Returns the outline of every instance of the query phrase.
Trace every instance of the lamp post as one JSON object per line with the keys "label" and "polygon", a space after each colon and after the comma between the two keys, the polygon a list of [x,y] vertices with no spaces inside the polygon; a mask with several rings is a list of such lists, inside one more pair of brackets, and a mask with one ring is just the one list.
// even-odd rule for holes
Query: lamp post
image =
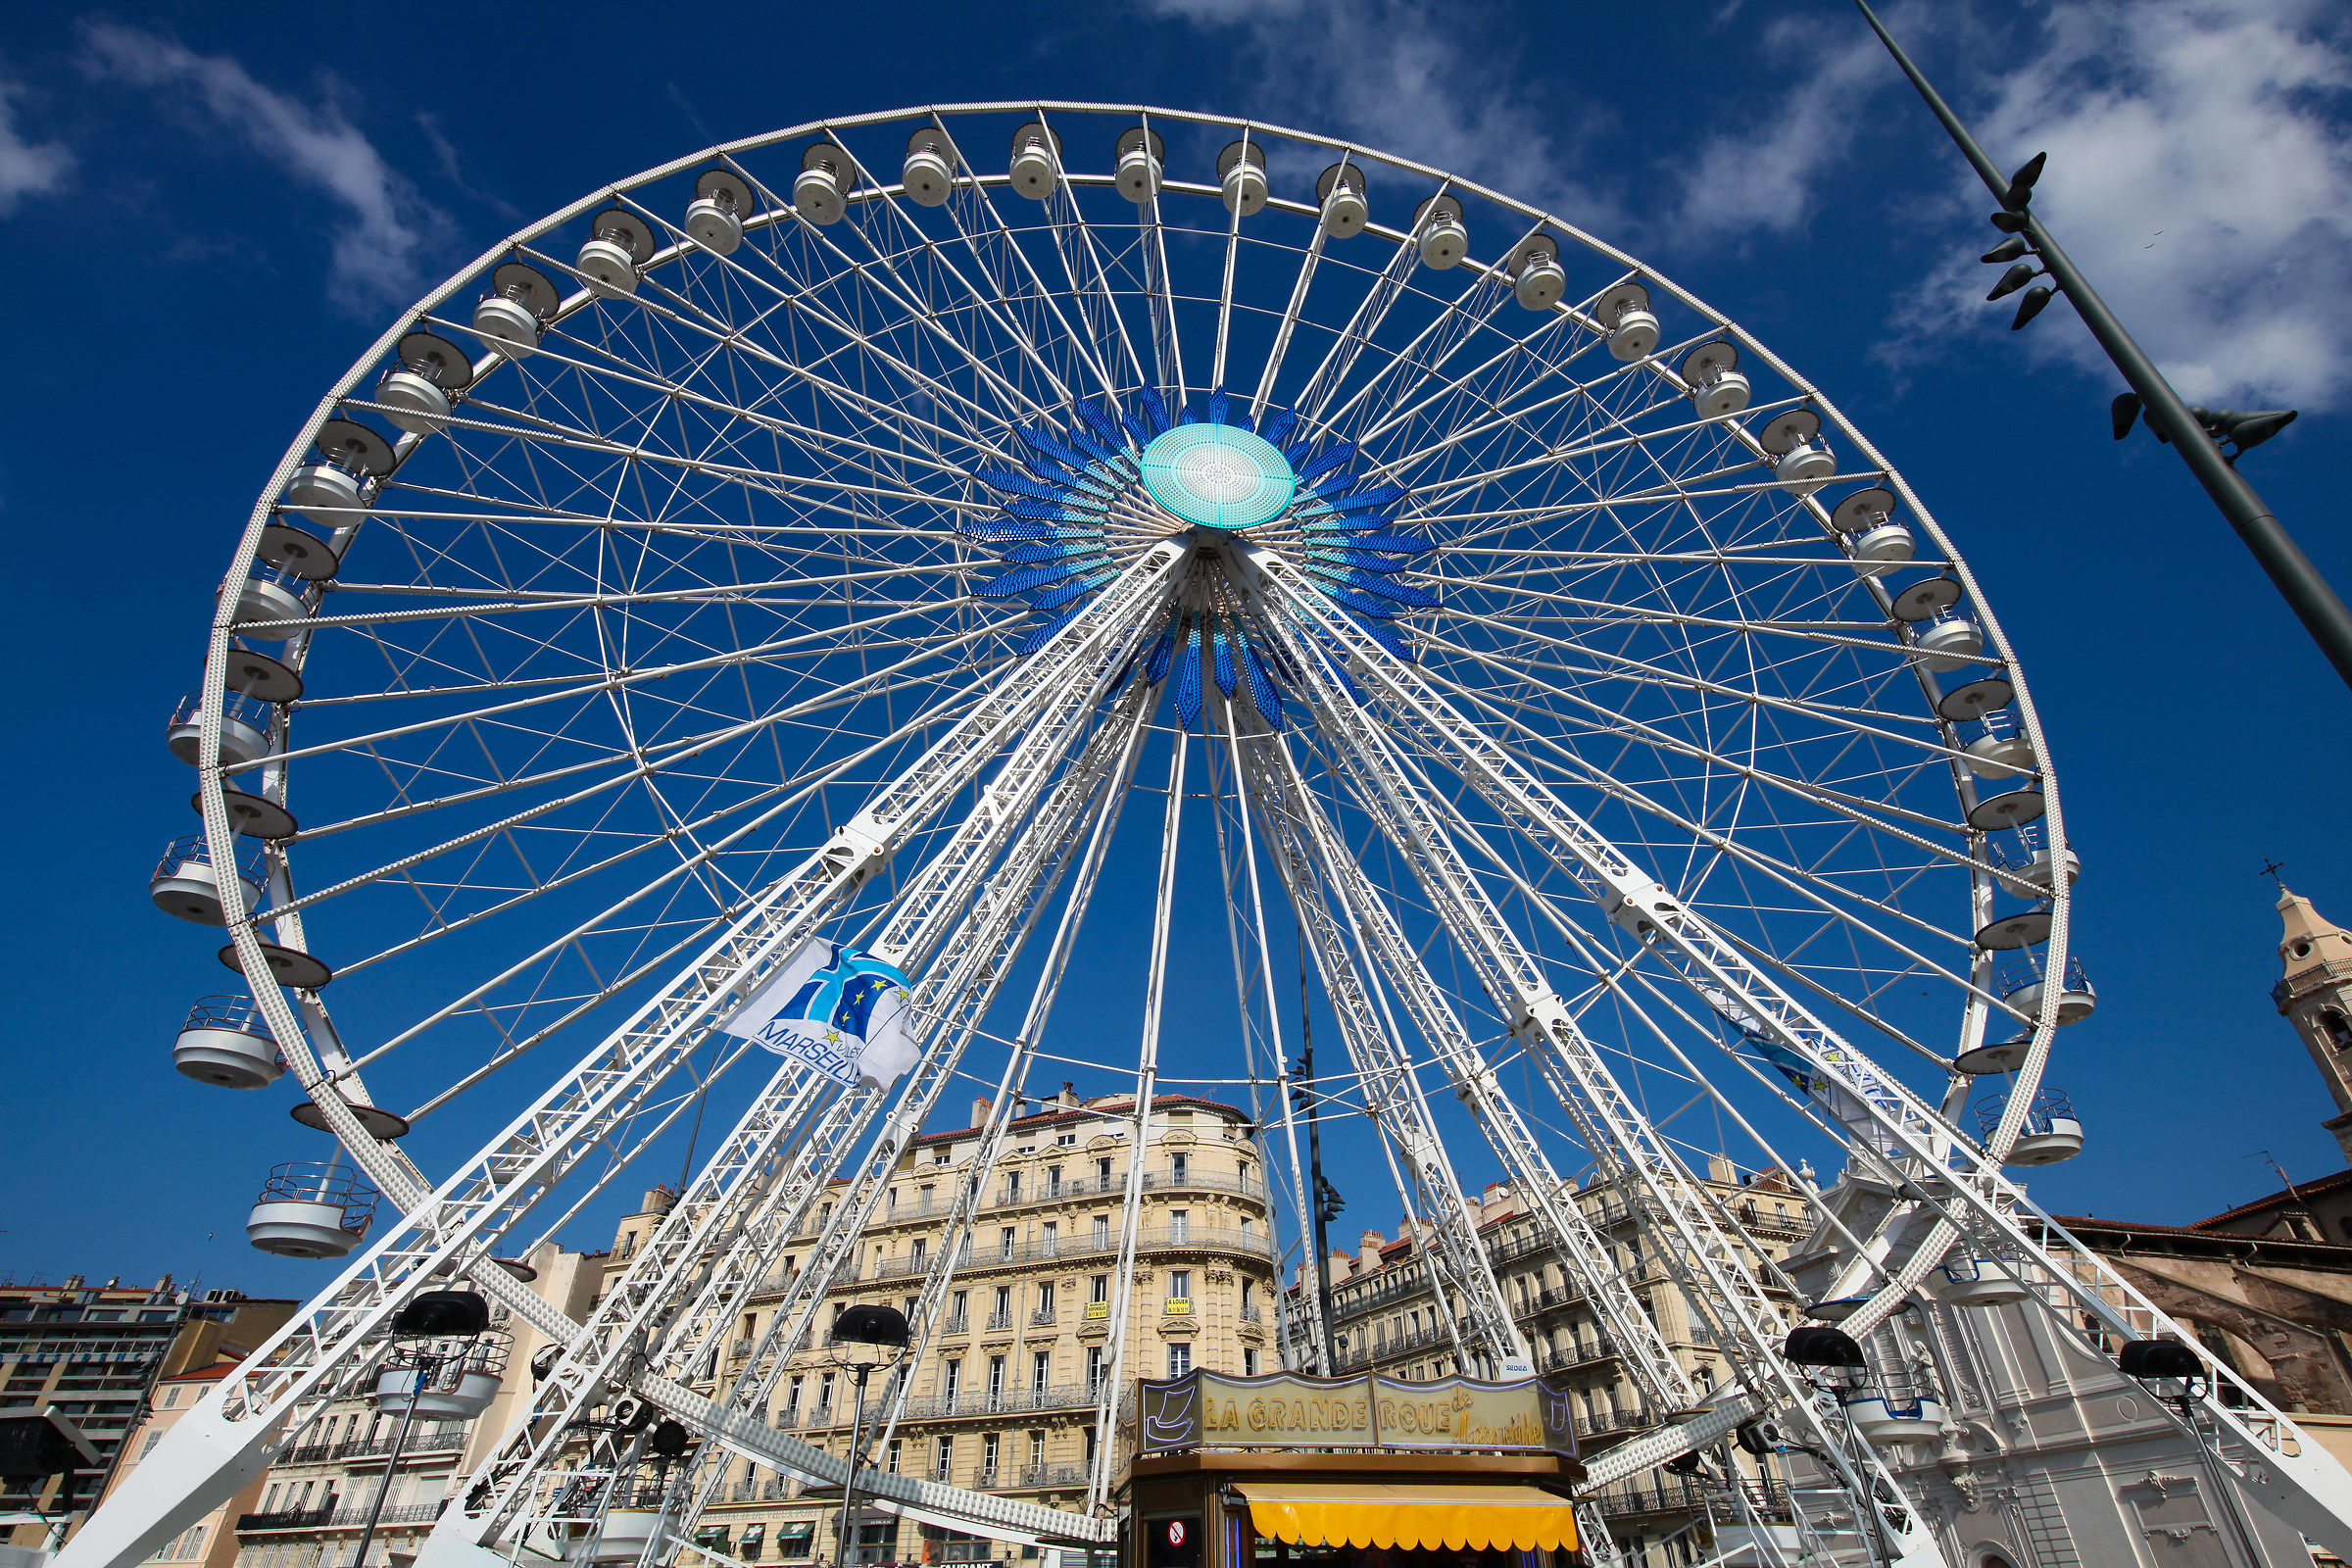
{"label": "lamp post", "polygon": [[[488,1325],[488,1303],[472,1291],[438,1291],[422,1293],[395,1314],[390,1331],[397,1347],[399,1341],[476,1340]],[[352,1568],[364,1568],[415,1419],[417,1404],[446,1359],[419,1347],[413,1352],[416,1374],[352,1562]]]}
{"label": "lamp post", "polygon": [[857,1473],[862,1458],[863,1421],[866,1389],[872,1371],[905,1355],[910,1338],[905,1314],[884,1304],[860,1303],[847,1308],[833,1326],[831,1342],[841,1365],[856,1374],[853,1431],[837,1533],[837,1562],[845,1568],[853,1559],[854,1526],[852,1521]]}
{"label": "lamp post", "polygon": [[2209,1449],[2196,1405],[2209,1387],[2204,1364],[2193,1350],[2175,1339],[2130,1340],[2121,1347],[2117,1358],[2120,1371],[2144,1386],[2152,1397],[2175,1401],[2198,1450],[2200,1464],[2236,1538],[2240,1558],[2250,1566],[2264,1561],[2254,1548],[2252,1532],[2237,1507],[2237,1499],[2221,1473],[2225,1467],[2215,1446]]}
{"label": "lamp post", "polygon": [[[2291,410],[2250,415],[2193,409],[2186,405],[2031,210],[2031,197],[2043,161],[2038,155],[2011,176],[2003,175],[1864,0],[1855,1],[1870,25],[2002,207],[1991,221],[2014,238],[1984,260],[2015,261],[2031,252],[2056,286],[2039,285],[2026,292],[2015,324],[2022,327],[2057,292],[2063,292],[2132,390],[2115,404],[2116,433],[2120,440],[2140,408],[2151,430],[2175,448],[2347,685],[2352,687],[2352,612],[2235,466],[2235,455],[2225,455],[2216,437],[2231,438],[2241,451],[2268,437],[2293,417]],[[2019,262],[1988,298],[2008,292],[2033,274],[2030,264]]]}
{"label": "lamp post", "polygon": [[[1849,1445],[1854,1439],[1851,1410],[1843,1396],[1868,1380],[1869,1368],[1859,1345],[1840,1329],[1819,1323],[1801,1325],[1790,1332],[1784,1345],[1784,1356],[1791,1365],[1809,1369],[1808,1376],[1827,1388],[1839,1406]],[[1886,1520],[1879,1514],[1875,1490],[1867,1486],[1845,1454],[1834,1454],[1791,1440],[1788,1445],[1827,1464],[1846,1482],[1853,1499],[1858,1529],[1865,1524],[1879,1562],[1891,1568],[1893,1553],[1886,1535]]]}

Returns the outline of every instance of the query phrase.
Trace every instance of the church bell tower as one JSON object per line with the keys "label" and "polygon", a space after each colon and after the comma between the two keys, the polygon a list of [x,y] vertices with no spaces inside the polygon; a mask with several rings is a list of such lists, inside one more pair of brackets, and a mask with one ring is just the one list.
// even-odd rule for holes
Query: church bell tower
{"label": "church bell tower", "polygon": [[2284,929],[2279,948],[2284,975],[2272,992],[2279,1012],[2293,1023],[2325,1077],[2339,1112],[2325,1122],[2352,1164],[2352,935],[2322,916],[2309,901],[2283,889],[2278,906]]}

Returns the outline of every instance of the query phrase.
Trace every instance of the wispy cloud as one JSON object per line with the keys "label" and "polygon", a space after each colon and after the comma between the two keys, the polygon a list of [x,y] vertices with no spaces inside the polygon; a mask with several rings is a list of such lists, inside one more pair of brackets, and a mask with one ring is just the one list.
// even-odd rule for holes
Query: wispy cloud
{"label": "wispy cloud", "polygon": [[1475,12],[1458,7],[1443,11],[1408,0],[1141,0],[1142,11],[1238,34],[1262,103],[1302,129],[1341,135],[1478,180],[1589,228],[1607,229],[1618,218],[1618,208],[1607,192],[1570,177],[1584,127],[1496,68],[1517,58],[1505,40],[1483,38]]}
{"label": "wispy cloud", "polygon": [[[2340,405],[2352,389],[2352,125],[2343,113],[2352,84],[2352,53],[2342,13],[2301,0],[2207,0],[2172,7],[2105,1],[2052,7],[2027,62],[1996,84],[1978,131],[1988,146],[2050,152],[2036,201],[2072,255],[2187,398],[2207,403]],[[1973,260],[1948,264],[1914,300],[1908,322],[1935,332],[1983,325],[1983,282]],[[2026,332],[2029,351],[2113,375],[2088,336],[2069,324]]]}
{"label": "wispy cloud", "polygon": [[20,84],[0,77],[0,216],[12,212],[24,197],[57,189],[74,165],[71,153],[61,144],[27,142],[16,124],[15,100],[24,90]]}
{"label": "wispy cloud", "polygon": [[345,208],[346,220],[333,236],[330,257],[329,295],[351,309],[367,311],[413,300],[424,282],[424,266],[441,248],[452,227],[448,217],[423,199],[330,98],[314,106],[263,85],[231,57],[200,55],[157,31],[114,24],[96,24],[84,29],[85,65],[92,75],[155,92],[178,95],[185,106],[240,136],[256,151],[304,182],[325,191]]}
{"label": "wispy cloud", "polygon": [[[1762,63],[1798,68],[1793,85],[1773,93],[1769,109],[1748,126],[1708,136],[1680,168],[1680,214],[1674,230],[1686,236],[1757,229],[1786,233],[1801,226],[1814,209],[1819,175],[1844,159],[1860,130],[1869,95],[1888,69],[1886,56],[1871,33],[1849,25],[1833,29],[1824,20],[1787,17],[1765,26],[1757,44]],[[1718,24],[1729,21],[1736,5],[1718,17]]]}

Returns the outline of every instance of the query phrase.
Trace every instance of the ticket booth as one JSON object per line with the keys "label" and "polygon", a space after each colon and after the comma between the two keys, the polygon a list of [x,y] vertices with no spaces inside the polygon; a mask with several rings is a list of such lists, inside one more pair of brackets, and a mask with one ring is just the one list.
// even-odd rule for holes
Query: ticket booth
{"label": "ticket booth", "polygon": [[1571,1490],[1581,1479],[1568,1401],[1537,1379],[1497,1384],[1457,1378],[1412,1384],[1371,1375],[1332,1380],[1278,1374],[1241,1379],[1199,1371],[1184,1378],[1141,1386],[1134,1459],[1123,1494],[1128,1519],[1121,1568],[1562,1568],[1580,1560]]}

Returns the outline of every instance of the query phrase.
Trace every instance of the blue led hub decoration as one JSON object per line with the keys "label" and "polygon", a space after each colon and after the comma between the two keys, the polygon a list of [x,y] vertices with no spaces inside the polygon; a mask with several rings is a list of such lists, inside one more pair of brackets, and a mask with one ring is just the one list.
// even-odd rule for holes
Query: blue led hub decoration
{"label": "blue led hub decoration", "polygon": [[[1131,396],[1132,411],[1081,402],[1066,433],[1030,422],[1013,427],[1020,467],[986,466],[973,476],[1003,500],[996,515],[964,523],[963,532],[1010,567],[976,590],[984,598],[1023,598],[1040,619],[1018,651],[1024,658],[1067,626],[1156,532],[1241,533],[1289,555],[1320,592],[1399,660],[1416,657],[1396,617],[1439,604],[1431,591],[1401,579],[1434,545],[1396,522],[1408,492],[1393,483],[1371,483],[1354,471],[1355,446],[1313,434],[1295,411],[1269,408],[1252,430],[1247,415],[1220,387],[1172,416],[1156,388]],[[1113,685],[1114,693],[1136,676],[1154,684],[1170,678],[1178,712],[1188,725],[1198,717],[1209,679],[1229,700],[1244,686],[1260,714],[1278,730],[1285,722],[1283,689],[1300,680],[1293,653],[1218,565],[1204,567]],[[1335,649],[1329,665],[1353,689]]]}

